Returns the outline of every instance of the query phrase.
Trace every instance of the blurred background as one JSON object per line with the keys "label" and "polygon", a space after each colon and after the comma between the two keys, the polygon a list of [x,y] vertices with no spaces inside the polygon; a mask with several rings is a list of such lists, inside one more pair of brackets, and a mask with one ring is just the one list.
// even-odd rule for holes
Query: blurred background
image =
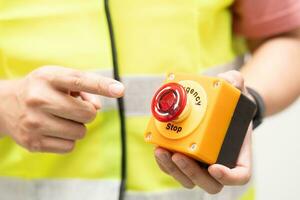
{"label": "blurred background", "polygon": [[299,100],[283,112],[267,119],[265,121],[255,132],[253,144],[254,150],[256,192],[257,200],[295,200],[300,199],[300,190],[299,188],[300,174],[300,101]]}

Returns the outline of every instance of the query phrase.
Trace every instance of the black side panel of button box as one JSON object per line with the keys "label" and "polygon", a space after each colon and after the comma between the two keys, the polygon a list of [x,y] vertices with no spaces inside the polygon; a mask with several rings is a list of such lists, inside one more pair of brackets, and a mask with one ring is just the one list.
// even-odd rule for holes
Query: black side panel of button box
{"label": "black side panel of button box", "polygon": [[256,105],[248,98],[245,95],[241,94],[234,113],[232,118],[224,140],[216,163],[224,165],[230,168],[234,168],[236,165],[237,159],[246,134],[250,123],[255,113],[256,109]]}

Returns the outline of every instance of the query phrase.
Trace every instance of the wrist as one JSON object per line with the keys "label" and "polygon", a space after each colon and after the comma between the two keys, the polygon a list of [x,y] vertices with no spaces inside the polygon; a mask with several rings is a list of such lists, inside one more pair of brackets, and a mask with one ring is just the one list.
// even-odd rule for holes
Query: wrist
{"label": "wrist", "polygon": [[18,90],[19,80],[1,80],[0,83],[0,99],[1,97],[0,111],[1,115],[0,116],[0,137],[7,136],[5,135],[9,134],[10,130],[12,130],[13,118],[16,114],[15,110],[16,110],[18,102],[17,99],[16,93]]}
{"label": "wrist", "polygon": [[253,117],[253,129],[257,128],[263,121],[265,114],[265,103],[263,99],[259,93],[255,90],[250,87],[247,87],[247,91],[252,101],[253,100],[255,102],[256,106],[256,111]]}

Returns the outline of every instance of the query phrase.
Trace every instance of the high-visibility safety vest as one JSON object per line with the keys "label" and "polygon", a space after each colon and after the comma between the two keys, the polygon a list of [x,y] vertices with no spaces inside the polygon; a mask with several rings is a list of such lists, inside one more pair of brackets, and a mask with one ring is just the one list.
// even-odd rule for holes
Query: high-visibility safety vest
{"label": "high-visibility safety vest", "polygon": [[[242,54],[243,45],[232,33],[230,7],[234,0],[110,0],[109,5],[112,24],[108,23],[103,0],[0,0],[0,79],[19,78],[44,65],[58,65],[98,73],[111,76],[113,67],[109,25],[113,27],[120,75],[127,88],[125,100],[127,151],[127,188],[126,199],[220,199],[224,200],[241,199],[251,199],[253,192],[252,186],[227,187],[218,195],[212,197],[199,188],[191,190],[184,189],[174,180],[160,171],[154,159],[152,146],[144,143],[143,135],[149,115],[150,99],[166,72],[208,73],[212,74],[231,68],[239,63],[237,57]],[[49,200],[116,199],[119,191],[121,165],[120,130],[120,121],[115,100],[102,98],[104,108],[98,115],[95,121],[88,125],[88,133],[85,138],[77,143],[74,152],[65,155],[30,153],[17,145],[8,137],[0,138],[0,200]]]}

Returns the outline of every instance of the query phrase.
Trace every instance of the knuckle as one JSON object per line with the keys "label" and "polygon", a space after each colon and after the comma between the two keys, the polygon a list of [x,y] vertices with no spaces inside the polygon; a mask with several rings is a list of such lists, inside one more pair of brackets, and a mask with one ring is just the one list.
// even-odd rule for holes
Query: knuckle
{"label": "knuckle", "polygon": [[43,148],[42,149],[42,144],[40,140],[41,139],[33,139],[29,144],[29,151],[32,152],[42,152]]}
{"label": "knuckle", "polygon": [[29,134],[24,134],[21,140],[22,145],[29,151],[32,152],[41,152],[42,150],[42,145],[40,139],[36,138],[34,138],[28,135]]}
{"label": "knuckle", "polygon": [[82,77],[73,77],[71,81],[71,83],[73,86],[75,88],[79,90],[81,90],[83,88],[83,84],[84,82]]}
{"label": "knuckle", "polygon": [[54,67],[52,66],[45,66],[41,67],[35,70],[31,73],[32,76],[39,79],[48,80],[50,73],[50,72],[54,70]]}
{"label": "knuckle", "polygon": [[101,80],[97,85],[97,90],[100,94],[101,93],[107,90],[108,87],[107,84],[105,84],[104,80]]}
{"label": "knuckle", "polygon": [[103,91],[103,87],[101,83],[98,83],[96,87],[97,91],[99,94]]}
{"label": "knuckle", "polygon": [[50,73],[47,79],[50,85],[55,85],[56,82],[58,78],[56,74],[51,74],[50,76]]}
{"label": "knuckle", "polygon": [[28,149],[28,148],[30,145],[31,141],[31,137],[28,136],[30,135],[26,133],[22,133],[19,139],[19,143],[27,149]]}
{"label": "knuckle", "polygon": [[198,176],[194,170],[186,170],[185,173],[186,173],[188,177],[195,179],[199,178],[198,177]]}
{"label": "knuckle", "polygon": [[46,104],[46,100],[36,91],[29,91],[27,94],[27,96],[25,100],[26,105],[30,106],[31,107],[38,107],[43,105]]}
{"label": "knuckle", "polygon": [[40,120],[34,117],[27,116],[24,120],[24,122],[23,122],[25,127],[28,129],[33,131],[41,127],[41,123]]}
{"label": "knuckle", "polygon": [[198,173],[197,175],[196,170],[193,170],[191,167],[187,166],[186,165],[185,169],[183,169],[187,176],[193,178],[197,178],[198,177]]}

